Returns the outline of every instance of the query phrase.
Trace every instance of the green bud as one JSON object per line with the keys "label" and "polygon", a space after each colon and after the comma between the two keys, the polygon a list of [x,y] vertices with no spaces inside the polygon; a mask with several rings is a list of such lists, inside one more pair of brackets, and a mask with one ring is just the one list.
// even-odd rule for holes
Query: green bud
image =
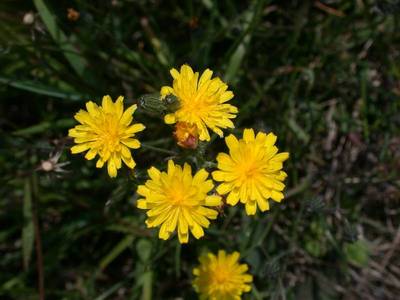
{"label": "green bud", "polygon": [[156,116],[164,115],[167,113],[171,113],[176,111],[179,107],[180,103],[179,104],[179,100],[176,96],[172,95],[168,95],[163,99],[161,99],[161,95],[158,93],[153,93],[151,94],[146,94],[139,97],[139,107],[145,112],[151,115],[158,115]]}
{"label": "green bud", "polygon": [[171,95],[167,95],[162,101],[164,101],[165,105],[167,106],[167,110],[169,113],[174,112],[179,109],[180,103],[178,98],[174,95],[170,94]]}
{"label": "green bud", "polygon": [[139,101],[139,106],[143,111],[152,115],[160,115],[164,114],[167,110],[167,108],[164,102],[161,98],[159,93],[153,93],[151,94],[146,94],[141,96],[138,101]]}

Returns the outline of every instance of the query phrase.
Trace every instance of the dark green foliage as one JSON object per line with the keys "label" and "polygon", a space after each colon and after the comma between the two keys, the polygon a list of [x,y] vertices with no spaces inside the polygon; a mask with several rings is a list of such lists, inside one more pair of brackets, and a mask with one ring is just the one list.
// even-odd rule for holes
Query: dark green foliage
{"label": "dark green foliage", "polygon": [[[42,245],[45,299],[195,299],[191,272],[201,251],[222,249],[240,251],[254,278],[254,288],[244,299],[396,299],[400,293],[400,210],[400,52],[399,1],[294,1],[133,1],[125,0],[95,1],[3,0],[0,4],[0,135],[0,255],[0,299],[38,299],[37,254],[34,231],[36,214]],[[103,95],[124,96],[127,104],[137,103],[141,95],[155,93],[172,81],[168,69],[187,63],[197,70],[209,68],[228,82],[235,95],[233,102],[240,110],[233,133],[238,135],[246,126],[277,134],[279,148],[291,154],[284,167],[288,174],[286,197],[280,204],[272,204],[269,212],[251,218],[245,215],[243,207],[224,207],[220,218],[208,228],[205,238],[180,246],[175,237],[168,241],[158,240],[156,231],[145,228],[143,212],[135,208],[137,185],[147,179],[146,169],[152,165],[162,168],[169,157],[179,155],[196,167],[204,165],[211,170],[217,153],[225,150],[223,141],[216,137],[196,154],[179,149],[172,138],[173,129],[156,116],[139,112],[135,117],[147,127],[139,136],[144,146],[133,153],[138,166],[132,174],[125,168],[112,181],[103,169],[96,169],[94,163],[68,151],[72,141],[65,136],[74,123],[73,116],[88,100],[100,101]],[[42,162],[52,158],[69,164],[60,167],[67,172],[43,171]],[[81,14],[77,21],[68,20],[67,8],[73,8]]]}

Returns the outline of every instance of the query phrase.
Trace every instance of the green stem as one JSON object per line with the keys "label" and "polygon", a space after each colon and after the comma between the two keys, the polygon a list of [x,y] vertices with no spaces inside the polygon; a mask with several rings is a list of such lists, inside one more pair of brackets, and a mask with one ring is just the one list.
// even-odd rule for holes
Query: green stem
{"label": "green stem", "polygon": [[177,155],[177,153],[173,151],[161,148],[155,147],[156,146],[151,146],[147,144],[143,143],[141,143],[141,146],[142,148],[151,150],[166,154],[173,155]]}

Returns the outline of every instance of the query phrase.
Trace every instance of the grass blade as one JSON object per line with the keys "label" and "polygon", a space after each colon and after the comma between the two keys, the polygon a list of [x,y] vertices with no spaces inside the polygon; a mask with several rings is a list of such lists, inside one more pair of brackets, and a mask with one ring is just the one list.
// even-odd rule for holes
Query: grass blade
{"label": "grass blade", "polygon": [[55,18],[43,0],[34,0],[34,3],[38,11],[50,34],[57,44],[58,44],[67,60],[75,71],[80,77],[83,77],[87,65],[87,61],[79,54],[77,50],[60,28],[58,26]]}
{"label": "grass blade", "polygon": [[110,251],[108,255],[103,258],[100,263],[100,269],[102,270],[104,269],[114,260],[127,248],[131,245],[134,239],[134,237],[130,235],[129,235],[124,238]]}
{"label": "grass blade", "polygon": [[29,80],[14,80],[8,78],[0,77],[0,83],[2,83],[19,89],[24,90],[38,94],[45,95],[58,98],[71,100],[76,101],[82,100],[86,96],[75,94],[69,94],[48,86],[44,85],[40,83]]}
{"label": "grass blade", "polygon": [[32,210],[32,190],[30,181],[29,177],[25,179],[24,190],[23,213],[24,221],[24,225],[22,231],[22,247],[23,261],[24,269],[27,270],[29,266],[30,261],[32,254],[34,242],[34,226]]}

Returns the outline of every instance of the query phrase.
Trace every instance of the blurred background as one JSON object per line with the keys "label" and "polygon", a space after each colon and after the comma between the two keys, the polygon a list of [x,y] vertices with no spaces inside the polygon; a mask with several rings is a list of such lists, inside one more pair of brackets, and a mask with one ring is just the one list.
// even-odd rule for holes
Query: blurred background
{"label": "blurred background", "polygon": [[[243,299],[397,299],[400,292],[400,29],[400,0],[315,1],[233,1],[223,0],[163,1],[125,0],[99,1],[1,0],[0,5],[0,286],[0,299],[144,299],[197,299],[191,285],[193,267],[197,265],[197,257],[204,249],[238,251],[254,276],[253,289]],[[166,242],[158,240],[156,230],[145,229],[143,212],[135,208],[137,185],[145,181],[148,166],[163,167],[167,158],[182,152],[171,137],[173,129],[156,117],[137,112],[136,119],[148,127],[139,136],[144,146],[133,153],[138,165],[133,174],[124,169],[111,181],[105,169],[96,169],[94,162],[69,153],[68,129],[76,124],[72,116],[89,100],[100,102],[103,95],[125,96],[125,104],[135,103],[140,95],[159,91],[160,87],[171,83],[169,69],[187,63],[200,72],[208,67],[228,83],[235,96],[232,102],[240,109],[233,134],[239,135],[243,128],[249,127],[277,134],[279,149],[291,154],[284,167],[288,174],[285,200],[279,204],[274,203],[268,212],[249,219],[241,208],[225,207],[219,219],[207,230],[205,238],[180,246],[175,238]],[[217,139],[205,149],[210,162],[225,147],[222,139]]]}

